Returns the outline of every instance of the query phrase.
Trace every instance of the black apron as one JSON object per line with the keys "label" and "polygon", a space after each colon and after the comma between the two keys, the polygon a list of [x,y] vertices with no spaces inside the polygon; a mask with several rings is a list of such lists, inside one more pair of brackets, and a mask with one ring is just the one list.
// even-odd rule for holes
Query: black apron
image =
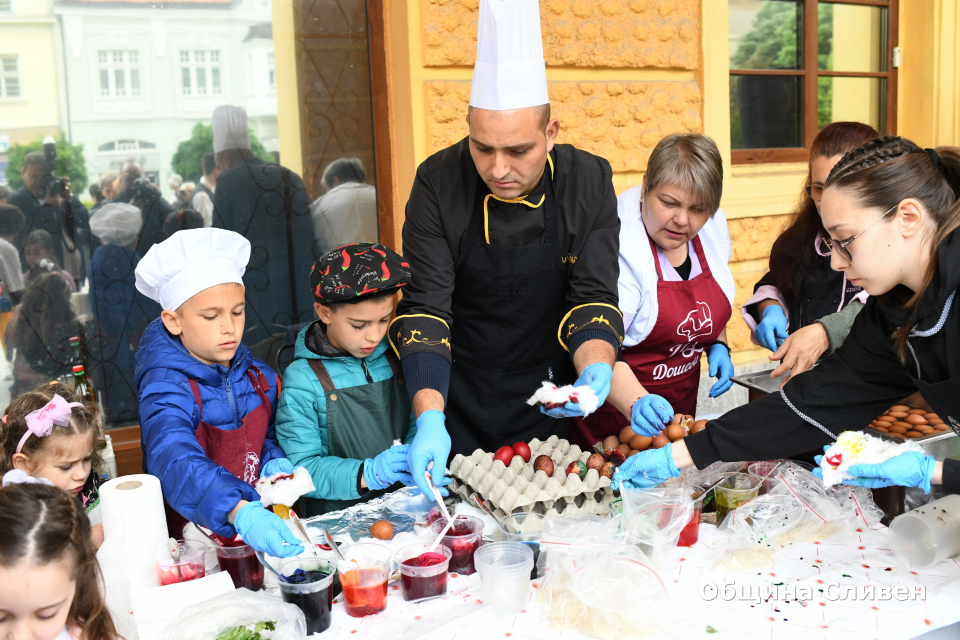
{"label": "black apron", "polygon": [[[405,441],[411,418],[411,407],[408,393],[405,388],[399,361],[390,349],[385,354],[394,373],[390,379],[341,389],[336,388],[321,360],[309,358],[308,362],[320,382],[327,400],[327,435],[328,455],[342,458],[363,460],[375,457],[391,447],[394,440]],[[402,487],[401,482],[383,490],[370,490],[357,500],[336,500],[301,498],[297,505],[297,513],[302,517],[311,517],[347,508],[356,504],[368,501]]]}
{"label": "black apron", "polygon": [[477,449],[494,451],[501,446],[538,438],[543,440],[554,434],[566,439],[570,421],[551,418],[524,403],[546,379],[567,385],[576,379],[570,356],[558,340],[558,325],[567,310],[568,277],[561,259],[557,207],[550,167],[545,169],[544,240],[542,244],[503,248],[485,243],[484,224],[484,193],[478,192],[465,243],[456,267],[455,287],[452,299],[452,366],[446,414],[446,425],[452,441],[452,454],[468,454]]}

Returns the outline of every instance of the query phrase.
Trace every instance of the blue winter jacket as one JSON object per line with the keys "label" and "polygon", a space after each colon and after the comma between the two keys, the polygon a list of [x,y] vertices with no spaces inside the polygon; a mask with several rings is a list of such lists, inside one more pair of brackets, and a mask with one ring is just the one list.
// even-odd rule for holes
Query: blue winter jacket
{"label": "blue winter jacket", "polygon": [[206,527],[220,535],[232,537],[236,532],[227,517],[240,500],[257,501],[259,496],[253,487],[239,479],[207,457],[196,437],[200,414],[189,383],[190,378],[197,381],[202,404],[204,422],[222,430],[234,430],[241,425],[243,417],[260,405],[260,400],[246,372],[251,365],[256,365],[264,375],[270,387],[266,392],[271,405],[271,418],[264,446],[260,455],[260,468],[272,459],[284,456],[276,441],[274,419],[277,397],[277,375],[265,362],[253,358],[248,347],[241,342],[229,369],[218,365],[206,365],[189,354],[178,337],[171,335],[158,318],[147,326],[136,354],[135,380],[139,393],[139,408],[144,470],[160,479],[163,495],[168,504],[188,520]]}
{"label": "blue winter jacket", "polygon": [[[335,386],[339,389],[360,386],[389,379],[394,375],[385,354],[389,346],[385,337],[370,355],[362,360],[332,347],[324,334],[312,332],[319,320],[303,328],[298,335],[295,350],[295,361],[284,371],[282,390],[277,413],[277,437],[291,464],[309,469],[316,490],[305,495],[310,498],[333,500],[359,500],[358,481],[362,460],[337,457],[329,454],[327,425],[326,396],[320,383],[309,364],[308,359],[318,359],[322,361]],[[411,443],[416,432],[416,422],[412,410],[405,442]],[[310,346],[306,343],[309,332]]]}

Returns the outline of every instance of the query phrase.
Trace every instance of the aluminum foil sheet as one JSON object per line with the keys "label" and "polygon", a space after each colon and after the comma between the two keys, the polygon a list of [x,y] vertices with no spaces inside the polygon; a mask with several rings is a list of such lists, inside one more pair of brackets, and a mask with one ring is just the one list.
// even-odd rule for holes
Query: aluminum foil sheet
{"label": "aluminum foil sheet", "polygon": [[352,507],[303,520],[311,539],[319,542],[322,538],[322,530],[325,526],[333,537],[345,535],[356,541],[362,538],[369,538],[371,525],[380,520],[389,520],[394,527],[394,535],[405,532],[416,532],[416,521],[420,521],[421,525],[425,525],[427,514],[436,506],[436,502],[421,495],[412,495],[416,489],[412,487],[406,487],[365,503],[358,504]]}

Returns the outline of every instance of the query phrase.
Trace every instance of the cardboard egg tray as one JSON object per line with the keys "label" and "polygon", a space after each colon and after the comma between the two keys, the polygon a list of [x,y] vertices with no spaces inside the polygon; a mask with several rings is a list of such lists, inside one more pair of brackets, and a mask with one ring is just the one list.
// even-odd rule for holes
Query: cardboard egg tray
{"label": "cardboard egg tray", "polygon": [[[586,461],[592,453],[552,435],[546,442],[535,439],[528,443],[531,450],[530,462],[525,463],[516,455],[508,466],[493,458],[493,454],[479,449],[469,456],[457,454],[450,463],[451,482],[448,488],[466,500],[474,499],[481,502],[497,519],[511,513],[533,511],[550,515],[594,514],[602,516],[609,515],[613,495],[609,478],[601,477],[595,469],[588,471],[584,479],[575,474],[566,475],[566,467],[574,460]],[[533,463],[539,455],[549,455],[554,463],[554,475],[549,477],[543,470],[534,472]]]}

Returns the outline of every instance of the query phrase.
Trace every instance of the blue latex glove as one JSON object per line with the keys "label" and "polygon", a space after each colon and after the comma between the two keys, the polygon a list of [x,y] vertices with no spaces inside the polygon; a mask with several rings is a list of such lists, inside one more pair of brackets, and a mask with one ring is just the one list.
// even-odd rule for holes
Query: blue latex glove
{"label": "blue latex glove", "polygon": [[[574,384],[575,387],[588,386],[595,392],[599,401],[598,406],[602,405],[610,391],[613,372],[612,368],[605,363],[595,363],[586,367]],[[577,403],[567,402],[565,405],[549,409],[541,406],[541,412],[553,418],[585,417],[587,415]]]}
{"label": "blue latex glove", "polygon": [[892,486],[919,487],[923,489],[925,493],[929,493],[931,489],[931,481],[935,470],[936,462],[933,456],[911,451],[901,454],[882,463],[854,465],[848,468],[848,474],[855,477],[844,481],[845,484],[870,488],[879,488]]}
{"label": "blue latex glove", "polygon": [[763,313],[761,321],[758,325],[755,332],[755,337],[761,345],[771,351],[776,351],[782,343],[788,337],[787,328],[787,319],[782,308],[777,303],[766,308]]}
{"label": "blue latex glove", "polygon": [[649,449],[630,457],[615,471],[611,487],[617,490],[623,483],[636,487],[649,487],[656,486],[671,478],[677,477],[681,474],[672,459],[672,444],[668,444],[658,449]]}
{"label": "blue latex glove", "polygon": [[663,397],[653,394],[648,394],[635,401],[632,408],[631,427],[634,432],[644,436],[657,436],[674,417],[674,410],[668,401]]}
{"label": "blue latex glove", "polygon": [[372,459],[366,459],[364,465],[363,476],[368,489],[373,490],[385,489],[397,482],[410,486],[415,484],[408,466],[408,455],[409,445],[399,445],[390,448]]}
{"label": "blue latex glove", "polygon": [[[426,496],[432,498],[433,494],[426,481],[425,474],[431,461],[436,472],[431,471],[431,475],[442,476],[445,470],[451,447],[451,439],[445,427],[445,415],[439,410],[430,410],[422,413],[416,420],[417,430],[413,443],[409,444],[407,468],[412,475],[413,482]],[[441,489],[441,493],[444,497],[447,493],[445,489]]]}
{"label": "blue latex glove", "polygon": [[293,474],[295,470],[295,468],[291,462],[286,458],[274,458],[262,466],[260,473],[260,477],[263,478],[271,476],[278,473]]}
{"label": "blue latex glove", "polygon": [[256,550],[278,558],[292,557],[303,553],[304,549],[300,541],[287,526],[280,517],[265,508],[260,501],[248,503],[239,509],[234,518],[234,526],[244,542]]}
{"label": "blue latex glove", "polygon": [[709,376],[718,378],[718,382],[711,388],[709,395],[711,398],[719,396],[728,391],[733,385],[731,378],[736,374],[730,356],[729,350],[721,344],[715,344],[708,348],[707,354],[709,371]]}

